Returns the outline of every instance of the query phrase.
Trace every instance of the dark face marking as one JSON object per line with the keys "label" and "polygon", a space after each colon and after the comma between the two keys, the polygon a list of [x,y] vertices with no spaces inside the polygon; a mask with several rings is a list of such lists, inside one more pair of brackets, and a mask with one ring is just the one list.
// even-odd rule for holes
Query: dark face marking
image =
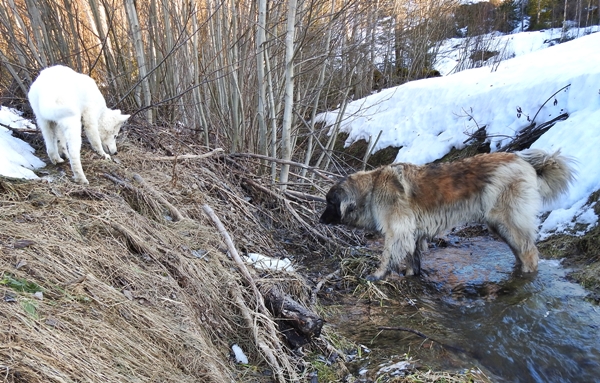
{"label": "dark face marking", "polygon": [[343,191],[339,184],[333,186],[329,191],[326,196],[327,205],[325,209],[320,218],[319,222],[325,224],[340,224],[342,216],[340,207]]}

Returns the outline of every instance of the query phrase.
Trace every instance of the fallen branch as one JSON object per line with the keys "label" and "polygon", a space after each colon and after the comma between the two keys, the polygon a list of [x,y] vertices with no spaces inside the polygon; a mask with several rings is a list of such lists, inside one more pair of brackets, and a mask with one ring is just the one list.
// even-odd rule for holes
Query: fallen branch
{"label": "fallen branch", "polygon": [[281,291],[277,286],[273,286],[266,291],[264,298],[257,286],[245,263],[240,257],[230,236],[212,209],[207,205],[203,205],[203,210],[211,219],[224,239],[228,248],[230,256],[236,263],[241,273],[251,287],[257,299],[258,307],[260,312],[266,315],[267,310],[275,316],[284,319],[278,321],[280,325],[280,329],[283,334],[292,347],[296,348],[307,343],[313,338],[319,336],[323,325],[323,320],[316,314],[305,308],[286,294]]}
{"label": "fallen branch", "polygon": [[[571,84],[568,84],[551,95],[538,109],[535,115],[531,120],[529,125],[519,131],[513,140],[498,151],[502,151],[507,152],[524,150],[530,147],[532,143],[536,141],[539,137],[552,127],[559,121],[565,120],[569,117],[569,113],[563,113],[552,119],[538,125],[535,121],[544,106],[560,92],[570,87]],[[520,107],[516,110],[520,113]],[[555,98],[555,106],[557,102]]]}
{"label": "fallen branch", "polygon": [[213,209],[209,206],[205,204],[202,208],[206,215],[211,219],[224,240],[229,252],[230,257],[234,260],[242,275],[251,287],[256,296],[259,297],[259,306],[264,307],[263,313],[267,312],[262,296],[257,287],[252,276],[248,270],[245,263],[241,258],[229,234],[220,220],[216,215]]}
{"label": "fallen branch", "polygon": [[181,214],[177,208],[169,202],[157,191],[153,187],[147,183],[145,181],[139,174],[134,174],[133,179],[141,185],[161,203],[168,208],[174,218],[174,221],[179,221],[184,220],[185,217]]}
{"label": "fallen branch", "polygon": [[323,319],[297,302],[288,295],[283,292],[278,286],[272,286],[265,294],[266,304],[276,318],[281,332],[286,338],[288,342],[294,349],[309,343],[312,339],[320,336],[321,330],[324,323]]}
{"label": "fallen branch", "polygon": [[[254,280],[240,256],[229,234],[211,207],[205,204],[202,208],[206,215],[211,219],[224,240],[229,252],[229,254],[239,268],[240,272],[252,290],[256,299],[258,310],[265,318],[265,327],[270,338],[274,341],[278,339],[276,330],[273,322],[269,319],[270,315],[265,305],[263,296],[258,289]],[[270,348],[262,341],[258,333],[255,333],[257,344],[265,354],[265,356],[275,370],[275,374],[283,383],[285,380],[282,374],[281,368]],[[247,323],[250,327],[257,331],[254,320],[249,309],[243,309],[246,305],[240,294],[235,289],[231,289],[235,295],[236,301],[242,310]],[[277,346],[277,353],[283,353],[283,351]]]}
{"label": "fallen branch", "polygon": [[[137,182],[142,186],[160,203],[167,207],[171,213],[174,218],[174,221],[182,221],[185,217],[180,213],[178,209],[169,202],[159,193],[152,187],[143,180],[142,177],[135,173],[133,177],[136,182]],[[136,193],[140,193],[140,189],[136,187],[128,182],[121,179],[112,175],[106,173],[102,175],[102,176],[123,187]]]}
{"label": "fallen branch", "polygon": [[325,203],[326,199],[322,197],[316,196],[309,194],[291,190],[287,189],[284,192],[284,194],[292,198],[299,199],[297,200],[312,201],[321,202]]}
{"label": "fallen branch", "polygon": [[26,133],[40,133],[40,130],[36,129],[29,129],[15,128],[9,125],[2,123],[0,123],[0,126],[4,127],[12,131]]}
{"label": "fallen branch", "polygon": [[[333,241],[318,232],[304,220],[292,206],[291,207],[290,201],[283,196],[261,185],[250,179],[244,179],[244,182],[258,189],[263,192],[273,196],[279,199],[283,202],[290,212],[296,219],[299,222],[309,231],[314,235],[319,238],[323,240],[328,242]],[[340,241],[336,241],[336,245],[340,243]]]}
{"label": "fallen branch", "polygon": [[125,188],[135,192],[139,192],[138,188],[123,180],[107,173],[104,173],[102,176],[115,183],[116,184],[120,185]]}
{"label": "fallen branch", "polygon": [[[286,381],[281,367],[275,355],[273,348],[269,346],[259,332],[253,317],[253,313],[249,307],[246,304],[238,289],[232,287],[230,290],[233,295],[236,302],[249,329],[252,329],[255,341],[258,347],[262,352],[267,361],[273,370],[273,373],[281,383]],[[279,352],[282,350],[275,350]]]}
{"label": "fallen branch", "polygon": [[107,224],[122,235],[123,235],[132,249],[139,254],[145,255],[151,258],[156,262],[159,263],[159,262],[155,255],[157,251],[150,246],[146,245],[142,239],[138,237],[128,229],[122,225],[113,221],[109,221],[98,217],[96,218]]}
{"label": "fallen branch", "polygon": [[569,117],[568,113],[564,113],[552,119],[536,126],[536,122],[533,122],[529,125],[521,130],[517,136],[508,144],[497,150],[500,152],[508,152],[524,150],[530,147],[532,143],[536,141],[539,137],[555,125],[556,122],[565,120]]}
{"label": "fallen branch", "polygon": [[173,161],[193,159],[194,160],[207,158],[216,154],[224,152],[223,148],[217,148],[205,154],[198,155],[194,155],[190,154],[186,155],[167,156],[149,157],[145,157],[149,160],[160,161]]}

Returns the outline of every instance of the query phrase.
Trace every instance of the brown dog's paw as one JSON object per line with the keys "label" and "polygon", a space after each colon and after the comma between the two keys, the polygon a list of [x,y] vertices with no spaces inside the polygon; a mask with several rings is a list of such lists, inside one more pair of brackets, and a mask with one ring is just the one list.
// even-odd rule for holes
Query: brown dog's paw
{"label": "brown dog's paw", "polygon": [[368,275],[365,279],[370,282],[374,282],[378,281],[382,279],[382,277],[379,277],[375,275],[371,274],[372,275]]}

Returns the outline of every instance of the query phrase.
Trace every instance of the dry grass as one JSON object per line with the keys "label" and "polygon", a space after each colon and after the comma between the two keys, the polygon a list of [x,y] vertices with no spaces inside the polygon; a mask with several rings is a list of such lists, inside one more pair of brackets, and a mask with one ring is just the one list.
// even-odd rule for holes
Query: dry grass
{"label": "dry grass", "polygon": [[[261,231],[256,208],[247,202],[241,189],[233,182],[231,173],[214,159],[181,162],[174,168],[172,162],[146,160],[149,151],[130,142],[120,146],[120,164],[100,160],[85,147],[82,153],[84,168],[91,186],[80,186],[70,181],[71,169],[49,166],[46,170],[53,181],[19,181],[0,179],[0,333],[0,377],[7,382],[68,382],[79,381],[102,382],[218,382],[246,380],[248,371],[234,364],[229,356],[231,343],[239,343],[250,357],[250,364],[256,366],[258,381],[263,370],[270,370],[277,380],[298,379],[296,360],[279,339],[274,339],[264,330],[272,319],[257,314],[255,297],[247,290],[235,266],[227,256],[222,240],[200,208],[204,204],[210,204],[224,222],[239,247],[269,255],[280,254],[269,232]],[[276,359],[266,361],[257,344],[260,339],[276,352]],[[176,221],[165,201],[181,213],[184,219]],[[256,325],[249,329],[244,315],[249,315]],[[146,185],[136,182],[137,173]],[[202,148],[187,148],[201,153]]]}

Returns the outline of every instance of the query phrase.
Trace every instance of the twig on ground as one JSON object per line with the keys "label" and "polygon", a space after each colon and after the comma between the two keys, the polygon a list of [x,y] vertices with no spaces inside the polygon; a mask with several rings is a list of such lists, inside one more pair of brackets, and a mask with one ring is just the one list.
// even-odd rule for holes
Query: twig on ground
{"label": "twig on ground", "polygon": [[225,151],[221,148],[217,148],[205,154],[197,155],[188,154],[186,155],[167,156],[149,157],[145,158],[149,160],[160,161],[175,161],[192,159],[196,160],[197,159],[203,159]]}
{"label": "twig on ground", "polygon": [[323,285],[331,279],[340,275],[340,269],[337,269],[320,280],[315,287],[311,292],[311,296],[310,301],[311,305],[312,305],[316,304],[317,296]]}

